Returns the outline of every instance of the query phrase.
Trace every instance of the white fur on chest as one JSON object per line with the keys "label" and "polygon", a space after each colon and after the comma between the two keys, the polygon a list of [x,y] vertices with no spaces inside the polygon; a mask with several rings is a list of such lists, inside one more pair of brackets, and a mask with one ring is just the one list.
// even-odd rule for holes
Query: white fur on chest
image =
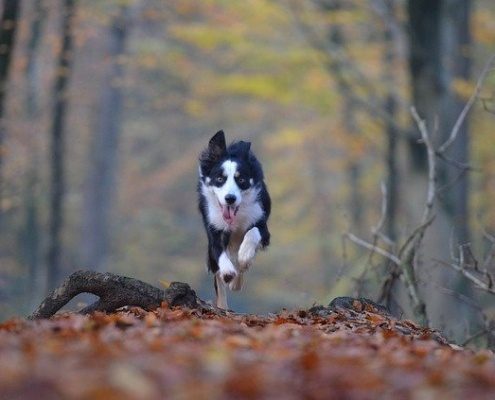
{"label": "white fur on chest", "polygon": [[208,222],[214,227],[219,230],[228,231],[233,234],[240,233],[242,242],[242,235],[253,225],[262,218],[264,213],[258,200],[259,188],[251,188],[243,192],[243,197],[234,221],[232,224],[228,224],[223,218],[222,211],[215,194],[212,189],[202,182],[201,185],[201,191],[206,199]]}

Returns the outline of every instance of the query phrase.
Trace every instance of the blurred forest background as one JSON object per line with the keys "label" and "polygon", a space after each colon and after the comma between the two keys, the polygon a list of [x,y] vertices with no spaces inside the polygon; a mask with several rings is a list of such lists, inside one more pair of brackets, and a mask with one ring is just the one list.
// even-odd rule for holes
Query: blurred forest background
{"label": "blurred forest background", "polygon": [[[419,226],[425,203],[428,181],[426,150],[409,108],[414,105],[428,126],[437,147],[446,141],[463,107],[472,94],[481,71],[495,49],[495,4],[489,0],[277,0],[105,0],[3,0],[0,33],[0,318],[27,313],[68,274],[82,268],[121,273],[159,285],[158,280],[189,282],[203,298],[213,298],[212,278],[205,270],[206,239],[197,208],[197,157],[211,135],[223,128],[229,139],[249,139],[263,164],[274,207],[269,224],[273,239],[269,250],[259,255],[243,292],[232,295],[231,305],[236,311],[261,312],[327,302],[337,295],[362,295],[379,300],[384,280],[395,272],[387,259],[343,239],[347,231],[392,253]],[[462,246],[487,261],[485,275],[495,268],[489,255],[494,253],[490,232],[495,232],[495,200],[494,113],[491,109],[495,75],[488,71],[483,87],[454,143],[437,163],[435,217],[414,259],[418,289],[425,301],[431,324],[459,337],[474,334],[491,312],[491,297],[476,290],[461,275],[441,264],[464,255]],[[403,283],[396,281],[392,307],[412,317]]]}

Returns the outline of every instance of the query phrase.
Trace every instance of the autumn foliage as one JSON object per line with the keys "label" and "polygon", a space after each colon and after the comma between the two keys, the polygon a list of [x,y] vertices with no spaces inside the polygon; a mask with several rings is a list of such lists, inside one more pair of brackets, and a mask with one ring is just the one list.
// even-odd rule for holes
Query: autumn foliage
{"label": "autumn foliage", "polygon": [[140,308],[125,308],[114,314],[95,313],[91,315],[61,314],[47,320],[31,321],[13,319],[0,324],[0,399],[147,399],[170,398],[192,399],[253,398],[365,399],[370,398],[485,398],[495,393],[495,358],[490,351],[475,352],[448,344],[437,332],[422,328],[409,321],[401,321],[355,301],[351,308],[333,309],[323,307],[264,316],[229,314],[224,316],[208,311],[172,308],[165,303],[154,311],[148,312]]}

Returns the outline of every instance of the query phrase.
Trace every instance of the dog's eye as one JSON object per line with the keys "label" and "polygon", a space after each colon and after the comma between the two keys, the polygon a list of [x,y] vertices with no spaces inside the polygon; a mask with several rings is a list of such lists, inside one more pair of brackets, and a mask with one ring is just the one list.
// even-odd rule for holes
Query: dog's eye
{"label": "dog's eye", "polygon": [[220,176],[216,178],[216,180],[219,184],[220,183],[224,182],[224,177]]}
{"label": "dog's eye", "polygon": [[245,181],[245,179],[243,178],[239,178],[238,181],[238,183],[243,184]]}

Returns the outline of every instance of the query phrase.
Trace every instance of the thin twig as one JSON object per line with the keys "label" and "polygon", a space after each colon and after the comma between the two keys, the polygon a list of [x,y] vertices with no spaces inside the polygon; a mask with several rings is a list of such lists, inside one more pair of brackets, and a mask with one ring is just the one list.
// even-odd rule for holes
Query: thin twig
{"label": "thin twig", "polygon": [[489,102],[493,104],[494,100],[493,98],[481,98],[482,106],[483,104],[483,109],[489,113],[494,114],[495,114],[495,110],[492,108],[488,108],[490,107],[486,104],[489,103]]}
{"label": "thin twig", "polygon": [[484,328],[479,331],[465,339],[464,342],[461,343],[462,348],[463,347],[467,345],[474,340],[485,335],[489,334],[489,331],[485,328]]}
{"label": "thin twig", "polygon": [[380,186],[382,195],[381,214],[380,218],[376,225],[372,227],[371,231],[374,236],[378,237],[383,240],[386,244],[392,246],[396,243],[381,231],[386,220],[388,207],[387,199],[388,197],[387,188],[386,184],[382,181]]}
{"label": "thin twig", "polygon": [[490,284],[483,281],[477,277],[471,272],[460,266],[456,264],[443,261],[439,260],[434,260],[443,265],[450,267],[456,271],[460,273],[474,284],[477,288],[487,292],[491,294],[495,294],[495,290]]}
{"label": "thin twig", "polygon": [[484,269],[486,271],[492,262],[494,257],[495,257],[495,243],[491,243],[490,249],[489,249],[485,258],[483,262],[482,269]]}
{"label": "thin twig", "polygon": [[491,69],[493,64],[495,61],[495,53],[489,59],[485,65],[479,77],[474,91],[458,117],[452,129],[449,137],[444,143],[438,150],[439,153],[444,153],[452,144],[455,140],[464,121],[468,113],[472,107],[474,103],[478,97],[482,87],[485,79]]}
{"label": "thin twig", "polygon": [[479,216],[478,214],[477,218],[483,237],[491,244],[489,249],[485,257],[483,262],[482,269],[487,270],[490,264],[495,256],[495,236],[494,236],[487,231],[484,225],[481,221]]}
{"label": "thin twig", "polygon": [[353,242],[369,250],[377,253],[388,259],[395,264],[399,266],[400,264],[400,259],[394,255],[380,247],[377,246],[363,240],[351,233],[346,233],[345,236],[346,237]]}
{"label": "thin twig", "polygon": [[426,223],[430,217],[432,210],[434,202],[435,197],[436,171],[435,152],[433,144],[430,139],[430,137],[424,120],[420,118],[415,107],[411,107],[411,112],[414,119],[420,131],[422,139],[426,147],[427,152],[428,164],[428,180],[427,197],[424,211],[421,223],[422,224]]}
{"label": "thin twig", "polygon": [[441,198],[440,194],[449,190],[457,184],[461,179],[469,170],[469,168],[465,168],[460,171],[459,172],[450,182],[448,182],[436,190],[437,194]]}
{"label": "thin twig", "polygon": [[408,237],[403,245],[399,251],[399,257],[402,258],[404,253],[409,247],[413,241],[415,241],[419,234],[423,235],[424,231],[432,224],[435,219],[435,218],[434,214],[430,219],[423,224],[417,227],[409,237]]}
{"label": "thin twig", "polygon": [[438,157],[447,163],[452,165],[457,168],[462,170],[480,172],[482,171],[482,169],[478,167],[474,167],[469,164],[460,162],[456,160],[452,159],[448,157],[443,153],[438,152],[437,150],[435,153],[437,157]]}

